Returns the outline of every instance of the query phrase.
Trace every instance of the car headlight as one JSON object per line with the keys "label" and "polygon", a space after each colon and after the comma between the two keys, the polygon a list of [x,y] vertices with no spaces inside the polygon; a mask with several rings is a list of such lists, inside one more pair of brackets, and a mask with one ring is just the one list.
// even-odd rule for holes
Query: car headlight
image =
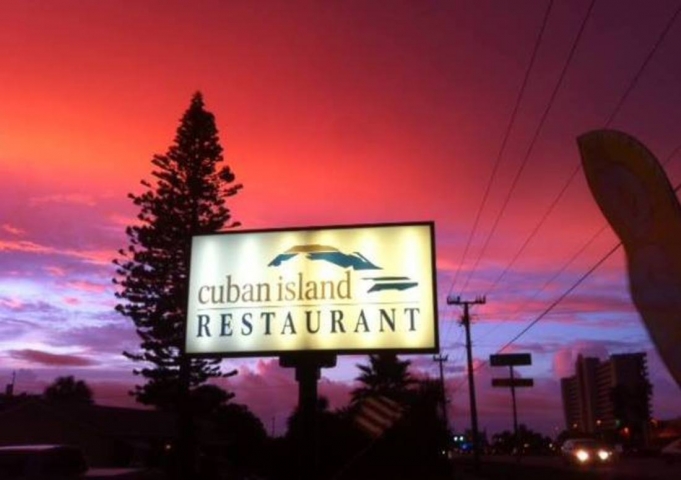
{"label": "car headlight", "polygon": [[580,449],[575,452],[575,455],[577,459],[581,462],[585,462],[589,460],[589,454],[586,450]]}
{"label": "car headlight", "polygon": [[597,454],[600,460],[605,461],[609,459],[611,455],[611,453],[610,452],[606,450],[601,449],[599,450],[598,450]]}

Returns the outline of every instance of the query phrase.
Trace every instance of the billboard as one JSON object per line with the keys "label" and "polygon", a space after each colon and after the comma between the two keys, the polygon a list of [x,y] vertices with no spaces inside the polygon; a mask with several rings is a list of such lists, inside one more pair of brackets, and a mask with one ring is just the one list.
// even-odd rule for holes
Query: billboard
{"label": "billboard", "polygon": [[192,245],[185,347],[188,354],[227,356],[263,356],[305,351],[337,353],[361,353],[382,351],[421,352],[436,352],[438,347],[434,238],[433,222],[420,223],[369,225],[233,232],[193,237]]}

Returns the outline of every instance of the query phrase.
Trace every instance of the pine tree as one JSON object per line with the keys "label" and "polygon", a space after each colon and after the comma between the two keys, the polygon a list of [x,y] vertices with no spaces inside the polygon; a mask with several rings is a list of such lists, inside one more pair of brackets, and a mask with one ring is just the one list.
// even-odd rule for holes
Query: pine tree
{"label": "pine tree", "polygon": [[128,196],[139,209],[136,223],[127,227],[128,248],[119,250],[115,282],[119,287],[116,295],[121,301],[115,309],[133,322],[141,342],[139,351],[123,353],[128,358],[145,366],[133,371],[147,382],[136,386],[132,393],[141,403],[162,408],[176,408],[184,389],[198,387],[211,377],[221,375],[217,359],[189,359],[183,355],[184,330],[186,318],[189,263],[192,235],[212,233],[237,225],[229,223],[231,216],[224,199],[237,193],[242,185],[234,183],[235,177],[230,168],[221,164],[223,157],[214,115],[205,110],[202,95],[197,91],[182,118],[173,143],[165,155],[156,155],[152,158],[154,183],[142,180],[145,192]]}

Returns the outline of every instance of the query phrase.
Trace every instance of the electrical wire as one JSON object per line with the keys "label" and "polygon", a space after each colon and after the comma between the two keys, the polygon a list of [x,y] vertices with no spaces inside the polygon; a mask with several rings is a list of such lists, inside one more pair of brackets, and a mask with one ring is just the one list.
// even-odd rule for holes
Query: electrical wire
{"label": "electrical wire", "polygon": [[596,1],[592,0],[584,17],[564,65],[558,80],[552,92],[547,105],[541,117],[520,167],[517,172],[512,182],[509,190],[496,217],[491,229],[486,238],[483,247],[474,264],[461,290],[462,295],[468,285],[488,247],[491,239],[494,235],[501,219],[506,211],[510,200],[527,165],[543,127],[553,106],[554,102],[566,76],[566,74],[582,37]]}
{"label": "electrical wire", "polygon": [[[534,326],[573,291],[589,276],[613,254],[623,245],[620,241],[615,246],[608,251],[601,259],[584,274],[569,288],[548,307],[535,319],[519,333],[499,349],[498,353],[500,353],[516,341]],[[681,183],[675,187],[674,191],[677,192],[681,189]]]}
{"label": "electrical wire", "polygon": [[539,33],[536,39],[530,60],[526,70],[524,76],[509,122],[507,126],[488,182],[475,218],[474,223],[467,240],[461,260],[458,265],[452,282],[448,291],[448,296],[452,292],[457,280],[462,266],[465,261],[470,247],[478,226],[480,219],[490,193],[493,182],[495,178],[513,126],[515,122],[519,108],[527,86],[547,24],[553,4],[553,0],[550,0],[543,18]]}
{"label": "electrical wire", "polygon": [[[608,128],[612,123],[631,93],[659,47],[662,43],[681,12],[681,3],[679,5],[667,23],[636,73],[616,105],[613,111],[606,121],[604,128]],[[567,180],[538,223],[509,263],[488,289],[486,295],[495,288],[515,263],[550,216],[576,177],[582,166],[578,163],[571,173]],[[671,159],[677,150],[676,149],[668,159]]]}
{"label": "electrical wire", "polygon": [[[526,305],[538,297],[545,289],[565,272],[569,266],[575,262],[595,241],[603,233],[608,230],[608,226],[605,222],[589,239],[581,248],[574,253],[566,263],[543,284],[541,288],[534,293],[530,298],[526,298],[524,302],[519,305],[511,314],[515,319],[520,312]],[[480,339],[480,341],[501,326],[501,323],[497,323],[497,325],[484,334]]]}
{"label": "electrical wire", "polygon": [[[519,339],[549,313],[599,267],[623,245],[619,242],[613,247],[585,273],[536,318],[520,332],[507,342],[503,346],[497,350],[497,354],[501,353]],[[474,367],[473,372],[475,372],[484,366],[488,364],[488,360],[482,360]],[[454,387],[454,391],[460,389],[467,380],[464,378],[461,382]],[[665,163],[668,163],[675,154],[681,149],[681,144],[673,152],[672,156],[669,157]],[[681,189],[681,182],[673,190],[678,193]]]}
{"label": "electrical wire", "polygon": [[606,125],[610,125],[620,110],[622,106],[631,92],[635,87],[641,75],[653,57],[657,49],[663,41],[678,17],[679,13],[681,13],[681,3],[677,8],[666,25],[650,52],[648,54],[639,70],[616,106],[613,112],[606,122]]}

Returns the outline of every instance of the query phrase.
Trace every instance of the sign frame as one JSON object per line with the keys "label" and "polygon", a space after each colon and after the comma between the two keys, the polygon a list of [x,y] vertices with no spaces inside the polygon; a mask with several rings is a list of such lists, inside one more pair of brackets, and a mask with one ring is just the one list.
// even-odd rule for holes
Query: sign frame
{"label": "sign frame", "polygon": [[439,352],[439,332],[436,258],[435,243],[435,221],[415,221],[408,222],[356,224],[301,226],[292,227],[240,230],[194,235],[192,241],[197,237],[220,236],[240,236],[256,234],[285,233],[306,232],[304,231],[316,232],[328,230],[344,230],[368,228],[425,227],[429,230],[429,243],[430,255],[429,264],[432,287],[431,297],[432,319],[424,317],[424,321],[431,325],[432,331],[432,339],[427,347],[369,348],[310,349],[292,349],[286,350],[266,349],[247,351],[224,351],[206,352],[188,351],[187,336],[189,328],[189,302],[191,275],[192,268],[190,263],[188,273],[188,292],[186,318],[184,323],[182,345],[183,352],[190,358],[238,358],[261,357],[278,357],[291,354],[306,355],[331,354],[338,355],[359,355],[385,353],[398,354],[431,354]]}

